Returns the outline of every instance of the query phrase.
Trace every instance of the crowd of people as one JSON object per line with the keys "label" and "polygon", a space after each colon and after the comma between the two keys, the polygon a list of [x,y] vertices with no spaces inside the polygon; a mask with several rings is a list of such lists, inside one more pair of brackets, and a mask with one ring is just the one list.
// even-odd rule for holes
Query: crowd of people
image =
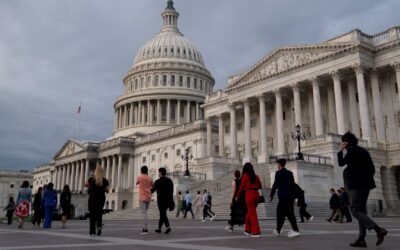
{"label": "crowd of people", "polygon": [[[343,173],[345,185],[337,190],[331,189],[330,207],[332,212],[328,222],[334,221],[340,223],[352,221],[352,215],[358,220],[359,228],[359,235],[357,240],[349,245],[353,247],[366,247],[366,230],[375,230],[378,239],[375,245],[381,245],[388,231],[380,227],[368,216],[366,207],[370,190],[375,188],[374,176],[375,170],[372,160],[367,150],[358,146],[358,141],[354,134],[348,132],[342,136],[342,141],[338,155],[339,166],[347,166]],[[158,173],[159,178],[154,182],[148,174],[148,166],[141,166],[141,173],[137,178],[136,183],[139,195],[139,205],[143,218],[143,226],[141,234],[148,234],[148,220],[147,213],[154,193],[157,193],[157,204],[159,212],[159,223],[155,233],[161,233],[164,225],[166,235],[172,231],[166,212],[176,210],[176,217],[182,216],[186,219],[189,212],[194,220],[202,209],[201,221],[205,222],[208,217],[212,222],[217,216],[212,210],[212,196],[209,190],[204,189],[202,194],[198,190],[195,198],[188,190],[182,195],[182,191],[178,191],[174,200],[174,185],[171,179],[167,177],[167,168],[159,168]],[[261,233],[256,207],[265,200],[262,190],[262,184],[251,163],[246,161],[241,172],[236,169],[232,183],[232,190],[229,201],[231,211],[226,230],[232,233],[235,226],[244,226],[244,234],[254,238],[260,237]],[[286,217],[291,225],[292,230],[286,235],[290,238],[301,236],[296,222],[313,221],[313,216],[307,212],[306,207],[305,192],[295,181],[293,173],[285,167],[286,159],[278,159],[274,182],[272,186],[268,202],[273,202],[276,192],[278,197],[276,227],[272,233],[280,237]],[[5,209],[8,220],[8,225],[12,225],[12,218],[14,213],[18,219],[18,228],[23,230],[25,218],[29,216],[31,204],[34,215],[31,224],[47,229],[52,227],[53,212],[57,208],[58,198],[53,182],[39,188],[32,201],[32,195],[28,180],[24,181],[19,191],[16,201],[11,196]],[[90,222],[89,231],[90,236],[101,236],[103,223],[102,218],[106,195],[109,190],[109,182],[104,176],[103,166],[97,165],[92,175],[85,184],[89,195],[88,204]],[[69,186],[65,184],[59,199],[62,218],[62,228],[66,228],[67,220],[71,214],[71,194]],[[299,208],[300,220],[296,221],[294,209],[296,199]],[[196,211],[192,212],[195,205]]]}

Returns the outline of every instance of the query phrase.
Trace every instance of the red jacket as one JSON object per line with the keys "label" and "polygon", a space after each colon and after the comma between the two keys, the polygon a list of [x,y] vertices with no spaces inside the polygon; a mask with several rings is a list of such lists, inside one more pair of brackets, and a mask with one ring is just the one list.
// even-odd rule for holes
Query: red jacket
{"label": "red jacket", "polygon": [[251,183],[250,181],[250,177],[248,174],[244,174],[241,179],[241,183],[239,189],[239,190],[237,193],[236,198],[239,198],[243,191],[254,190],[258,191],[257,190],[262,188],[262,185],[258,175],[256,175],[256,181],[255,183]]}

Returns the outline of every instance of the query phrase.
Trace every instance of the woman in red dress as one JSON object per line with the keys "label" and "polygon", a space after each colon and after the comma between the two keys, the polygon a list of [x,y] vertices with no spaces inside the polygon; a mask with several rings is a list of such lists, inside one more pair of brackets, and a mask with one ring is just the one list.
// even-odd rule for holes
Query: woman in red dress
{"label": "woman in red dress", "polygon": [[28,216],[29,216],[30,205],[32,201],[32,193],[30,188],[29,187],[29,183],[28,181],[24,181],[19,191],[18,196],[16,202],[16,215],[19,221],[19,225],[18,227],[19,229],[23,229],[24,222],[24,218]]}

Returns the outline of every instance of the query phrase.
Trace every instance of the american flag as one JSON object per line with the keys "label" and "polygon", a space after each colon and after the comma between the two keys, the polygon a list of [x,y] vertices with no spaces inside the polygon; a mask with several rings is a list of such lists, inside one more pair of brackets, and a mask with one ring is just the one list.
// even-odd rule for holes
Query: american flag
{"label": "american flag", "polygon": [[81,110],[81,103],[77,109],[77,114],[80,114]]}

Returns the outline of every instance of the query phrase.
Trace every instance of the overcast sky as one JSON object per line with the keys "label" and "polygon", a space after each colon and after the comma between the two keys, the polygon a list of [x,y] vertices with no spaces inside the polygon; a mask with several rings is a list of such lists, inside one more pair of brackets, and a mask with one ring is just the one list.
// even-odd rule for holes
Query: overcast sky
{"label": "overcast sky", "polygon": [[[77,138],[78,128],[76,109],[82,102],[81,121],[81,140],[100,141],[112,136],[114,120],[113,102],[123,91],[122,80],[130,67],[137,52],[144,43],[158,33],[162,23],[160,14],[167,4],[165,0],[0,0],[0,169],[32,169],[38,165],[47,163],[69,138]],[[274,48],[287,45],[318,43],[357,28],[369,34],[374,34],[400,24],[400,1],[396,0],[204,0],[174,0],[175,7],[180,14],[179,25],[181,32],[197,46],[216,81],[215,90],[226,86],[228,76],[240,73],[255,63]]]}

